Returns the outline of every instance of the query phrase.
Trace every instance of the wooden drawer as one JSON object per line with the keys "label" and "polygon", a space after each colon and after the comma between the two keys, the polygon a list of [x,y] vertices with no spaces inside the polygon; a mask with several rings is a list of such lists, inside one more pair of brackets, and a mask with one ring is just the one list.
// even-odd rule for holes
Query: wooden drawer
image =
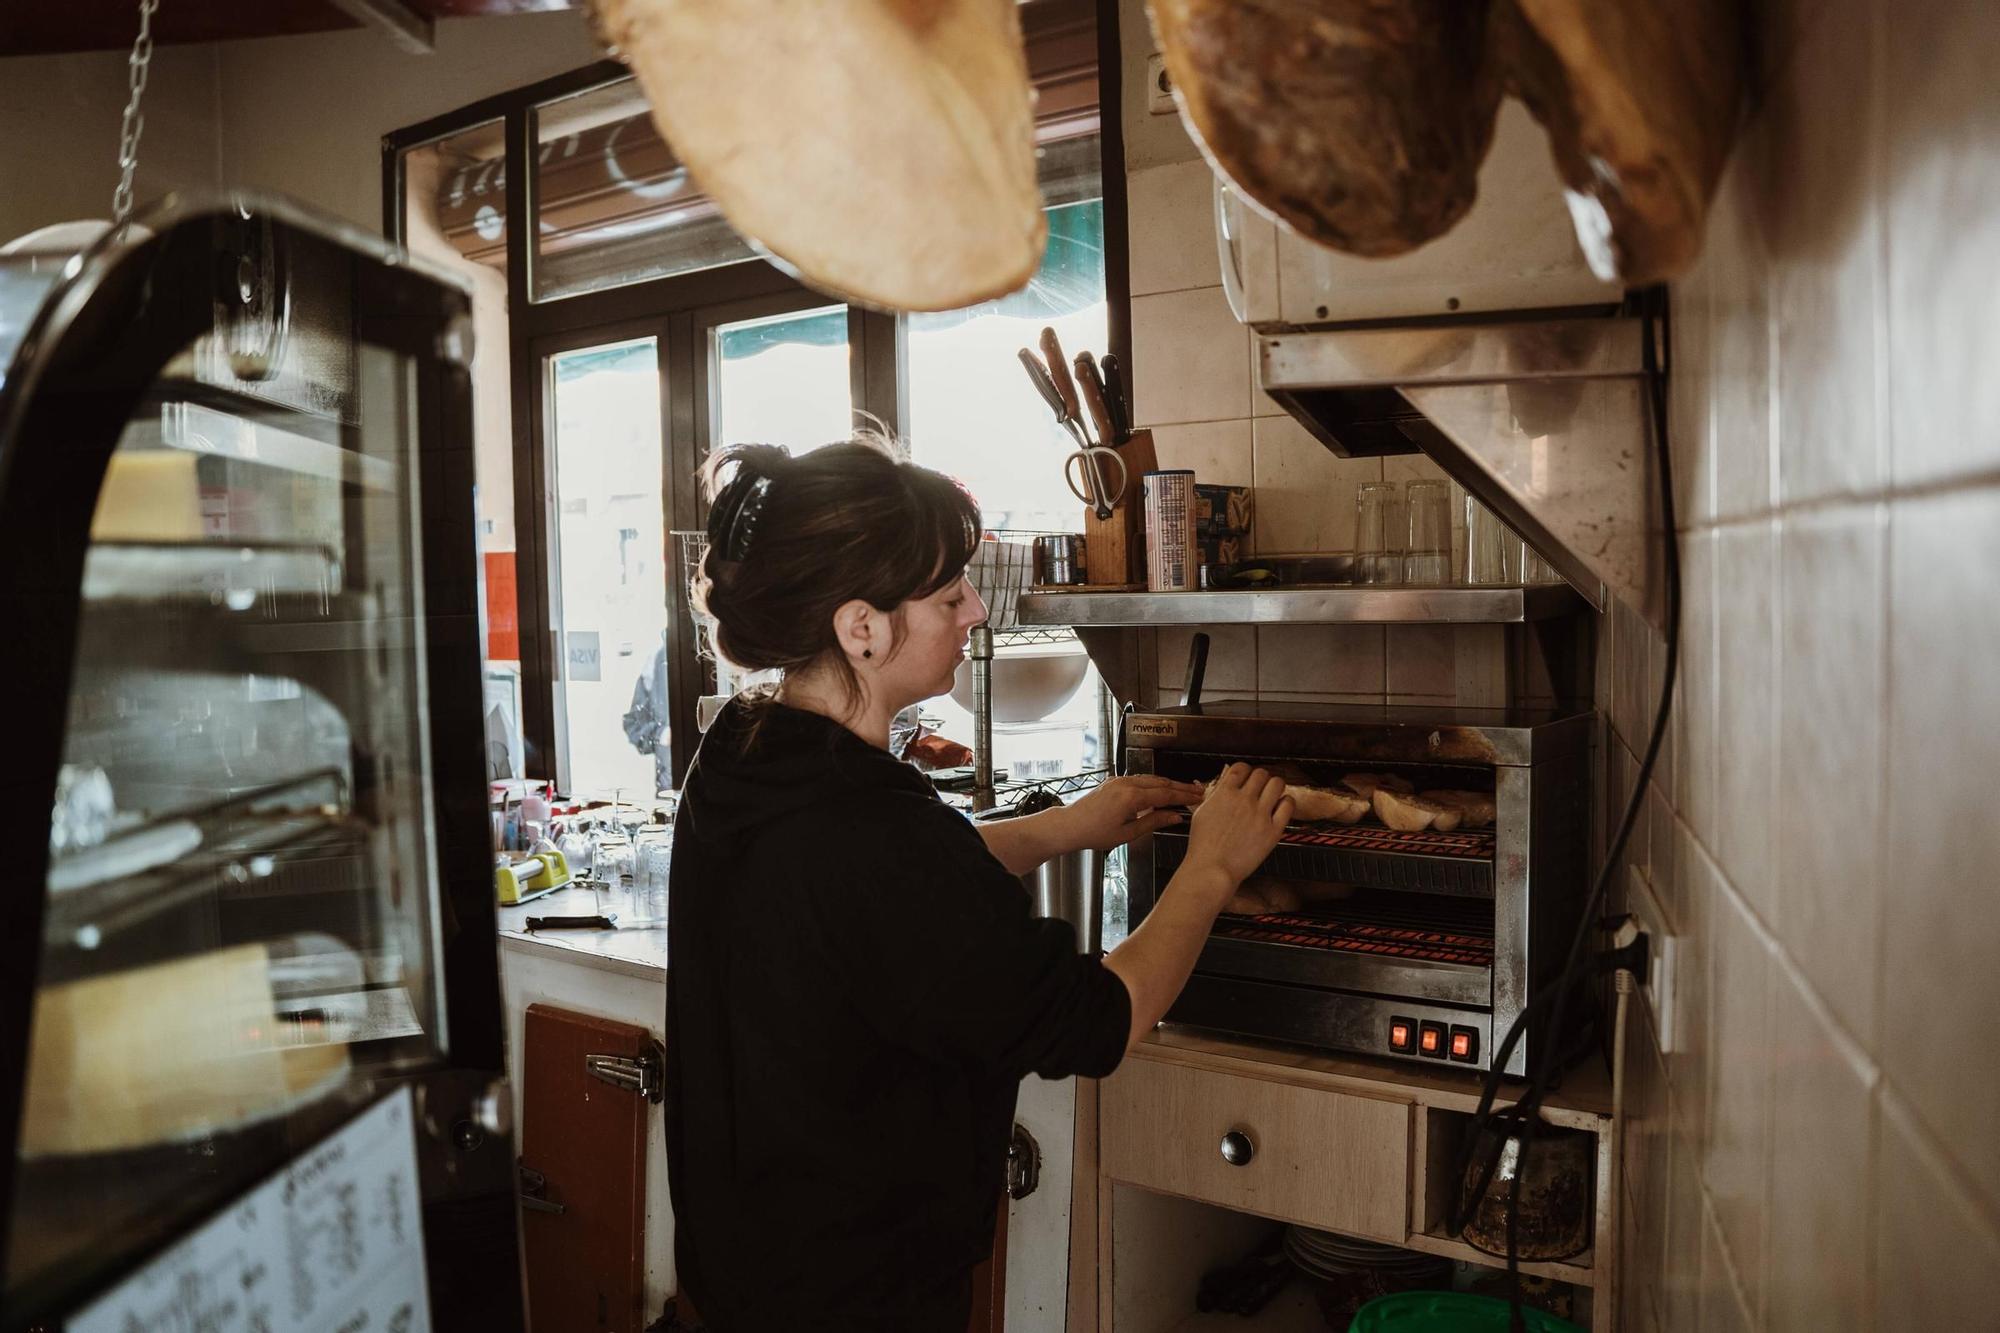
{"label": "wooden drawer", "polygon": [[[1142,1058],[1129,1058],[1101,1087],[1102,1174],[1113,1179],[1233,1209],[1401,1244],[1406,1236],[1413,1104],[1208,1071]],[[1233,1129],[1247,1135],[1254,1151],[1240,1166],[1224,1159],[1221,1140]]]}

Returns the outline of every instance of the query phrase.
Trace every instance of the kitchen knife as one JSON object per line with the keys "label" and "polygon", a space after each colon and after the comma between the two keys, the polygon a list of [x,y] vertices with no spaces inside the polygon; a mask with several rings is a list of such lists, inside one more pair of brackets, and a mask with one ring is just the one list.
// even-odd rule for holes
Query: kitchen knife
{"label": "kitchen knife", "polygon": [[1020,349],[1018,355],[1036,389],[1054,413],[1059,424],[1067,419],[1067,409],[1046,368],[1033,351],[1025,347]]}
{"label": "kitchen knife", "polygon": [[1122,375],[1122,367],[1115,354],[1107,353],[1099,363],[1107,408],[1114,427],[1115,437],[1114,443],[1121,444],[1131,435],[1129,407]]}
{"label": "kitchen knife", "polygon": [[1045,327],[1040,334],[1040,346],[1046,361],[1050,378],[1067,410],[1069,419],[1080,424],[1082,420],[1082,410],[1058,336],[1053,328]]}
{"label": "kitchen knife", "polygon": [[1117,444],[1118,438],[1110,416],[1103,385],[1096,362],[1088,350],[1077,353],[1074,359],[1075,379],[1079,394],[1097,432],[1100,443],[1108,446]]}
{"label": "kitchen knife", "polygon": [[525,920],[525,927],[528,932],[557,929],[616,929],[616,915],[584,915],[529,917]]}

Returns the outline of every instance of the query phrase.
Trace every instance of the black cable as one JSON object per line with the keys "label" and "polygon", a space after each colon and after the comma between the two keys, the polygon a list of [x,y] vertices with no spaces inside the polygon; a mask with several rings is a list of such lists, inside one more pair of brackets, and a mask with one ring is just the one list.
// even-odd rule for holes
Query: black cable
{"label": "black cable", "polygon": [[1658,347],[1671,333],[1664,289],[1656,289],[1647,295],[1649,310],[1642,351],[1650,426],[1657,458],[1665,577],[1665,657],[1662,685],[1650,735],[1625,810],[1586,899],[1565,963],[1550,989],[1537,993],[1516,1017],[1493,1053],[1472,1125],[1459,1155],[1456,1178],[1463,1182],[1483,1131],[1503,1121],[1514,1125],[1510,1133],[1503,1124],[1475,1187],[1462,1193],[1449,1215],[1451,1235],[1459,1235],[1469,1219],[1468,1202],[1484,1198],[1510,1136],[1518,1141],[1514,1173],[1510,1181],[1506,1230],[1511,1330],[1526,1333],[1521,1301],[1517,1224],[1521,1183],[1540,1122],[1541,1106],[1564,1062],[1549,1056],[1538,1063],[1521,1098],[1507,1108],[1494,1108],[1504,1069],[1531,1016],[1549,1006],[1548,1040],[1553,1044],[1562,1032],[1571,994],[1598,973],[1586,963],[1587,949],[1605,894],[1641,811],[1667,728],[1678,671],[1681,604],[1681,576],[1668,429],[1668,395]]}

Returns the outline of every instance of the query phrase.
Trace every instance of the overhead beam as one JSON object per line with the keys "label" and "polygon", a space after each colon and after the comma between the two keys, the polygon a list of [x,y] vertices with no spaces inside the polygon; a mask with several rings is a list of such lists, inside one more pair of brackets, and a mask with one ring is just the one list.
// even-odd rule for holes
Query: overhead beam
{"label": "overhead beam", "polygon": [[383,33],[398,47],[410,53],[428,55],[434,52],[434,25],[429,17],[416,11],[401,0],[330,0],[333,5],[356,20]]}

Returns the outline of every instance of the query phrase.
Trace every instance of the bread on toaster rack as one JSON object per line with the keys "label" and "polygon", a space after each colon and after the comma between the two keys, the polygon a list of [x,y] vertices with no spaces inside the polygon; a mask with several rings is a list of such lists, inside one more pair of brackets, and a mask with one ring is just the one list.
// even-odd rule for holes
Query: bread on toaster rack
{"label": "bread on toaster rack", "polygon": [[1459,808],[1405,793],[1400,793],[1383,786],[1373,794],[1373,805],[1376,814],[1386,826],[1396,831],[1413,832],[1433,828],[1441,832],[1452,831],[1459,827],[1462,816]]}
{"label": "bread on toaster rack", "polygon": [[1294,822],[1333,822],[1345,825],[1355,824],[1369,813],[1371,806],[1367,798],[1347,791],[1307,785],[1288,785],[1285,793],[1294,800]]}
{"label": "bread on toaster rack", "polygon": [[1341,780],[1342,785],[1363,797],[1372,800],[1376,791],[1383,789],[1405,794],[1413,793],[1415,789],[1412,783],[1396,775],[1367,772],[1346,774]]}
{"label": "bread on toaster rack", "polygon": [[1466,790],[1439,789],[1422,791],[1419,796],[1425,800],[1455,808],[1460,814],[1459,828],[1474,829],[1489,827],[1494,823],[1496,816],[1495,798],[1492,794]]}

